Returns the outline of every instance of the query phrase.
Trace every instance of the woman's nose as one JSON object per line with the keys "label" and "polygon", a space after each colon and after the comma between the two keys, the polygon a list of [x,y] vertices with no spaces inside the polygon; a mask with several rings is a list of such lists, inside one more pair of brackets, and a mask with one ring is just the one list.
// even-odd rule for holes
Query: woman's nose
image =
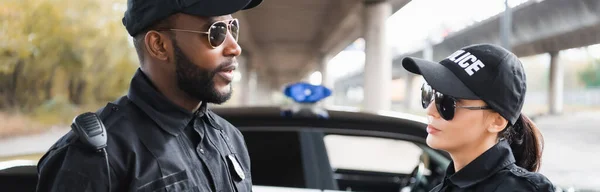
{"label": "woman's nose", "polygon": [[434,103],[433,101],[431,102],[430,103],[426,109],[427,115],[432,117],[435,118],[440,118],[440,115],[437,110],[435,105],[435,101]]}

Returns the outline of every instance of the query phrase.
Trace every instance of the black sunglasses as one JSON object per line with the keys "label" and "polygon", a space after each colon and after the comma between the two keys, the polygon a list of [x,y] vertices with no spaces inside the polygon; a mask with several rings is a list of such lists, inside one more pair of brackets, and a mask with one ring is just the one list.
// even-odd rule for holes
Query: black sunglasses
{"label": "black sunglasses", "polygon": [[232,20],[218,21],[211,24],[207,32],[202,31],[198,31],[181,29],[168,29],[166,30],[176,31],[196,33],[200,34],[204,34],[208,36],[208,41],[213,49],[223,44],[227,36],[228,30],[232,35],[235,41],[237,42],[239,34],[239,23],[238,19],[230,19]]}
{"label": "black sunglasses", "polygon": [[448,120],[452,120],[455,114],[456,108],[462,108],[472,110],[487,110],[492,108],[488,106],[456,106],[457,99],[451,96],[442,94],[442,93],[435,91],[432,87],[425,83],[421,87],[422,107],[425,109],[430,105],[432,101],[435,101],[435,105],[439,113],[443,119]]}

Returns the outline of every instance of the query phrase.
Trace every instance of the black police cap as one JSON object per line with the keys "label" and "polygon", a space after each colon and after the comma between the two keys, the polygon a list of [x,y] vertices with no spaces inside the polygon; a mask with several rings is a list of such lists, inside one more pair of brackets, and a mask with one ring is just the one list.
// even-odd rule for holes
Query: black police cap
{"label": "black police cap", "polygon": [[166,18],[175,13],[182,13],[199,16],[210,17],[232,14],[238,11],[253,8],[259,5],[263,0],[127,0],[127,9],[122,20],[123,24],[131,36],[135,35],[156,22]]}
{"label": "black police cap", "polygon": [[422,75],[427,82],[431,87],[444,94],[464,99],[484,100],[490,107],[501,115],[513,125],[520,116],[526,93],[526,76],[522,64],[516,55],[505,49],[499,46],[491,44],[475,44],[460,49],[438,63],[421,59],[409,57],[403,59],[402,62],[403,67],[410,72]]}

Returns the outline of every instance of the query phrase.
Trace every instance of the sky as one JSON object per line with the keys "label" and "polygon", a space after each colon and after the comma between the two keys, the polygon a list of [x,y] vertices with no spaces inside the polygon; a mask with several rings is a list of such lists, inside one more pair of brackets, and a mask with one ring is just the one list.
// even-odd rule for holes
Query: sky
{"label": "sky", "polygon": [[[424,45],[428,36],[432,37],[433,42],[439,42],[446,32],[458,31],[476,23],[498,14],[504,11],[504,4],[505,0],[412,0],[411,2],[388,18],[386,22],[387,38],[392,49],[392,55],[412,52],[421,49]],[[327,75],[328,81],[331,82],[339,78],[362,71],[364,64],[364,41],[360,38],[353,47],[343,51],[330,60],[328,64]],[[510,7],[514,7],[528,0],[508,0]]]}

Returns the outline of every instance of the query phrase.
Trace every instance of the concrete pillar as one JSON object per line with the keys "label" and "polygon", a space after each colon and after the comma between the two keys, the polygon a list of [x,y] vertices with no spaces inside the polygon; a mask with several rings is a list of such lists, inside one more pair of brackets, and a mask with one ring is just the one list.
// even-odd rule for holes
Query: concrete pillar
{"label": "concrete pillar", "polygon": [[269,105],[271,102],[271,92],[270,94],[271,88],[270,81],[267,75],[263,73],[257,73],[256,90],[254,96],[255,96],[253,102],[252,100],[252,105]]}
{"label": "concrete pillar", "polygon": [[257,97],[256,92],[257,81],[256,72],[253,68],[249,67],[244,72],[246,73],[242,75],[241,83],[243,84],[243,95],[241,104],[242,106],[246,106],[250,105],[252,101],[256,100]]}
{"label": "concrete pillar", "polygon": [[550,54],[550,59],[549,92],[549,110],[550,114],[558,114],[562,113],[563,107],[563,98],[564,76],[564,69],[562,65],[558,62],[559,58],[559,53],[556,51],[548,53]]}
{"label": "concrete pillar", "polygon": [[319,71],[320,71],[322,76],[321,85],[331,89],[334,87],[328,79],[328,76],[327,65],[329,61],[329,59],[327,56],[323,56],[320,60],[319,67]]}
{"label": "concrete pillar", "polygon": [[386,41],[386,20],[391,14],[392,9],[390,3],[386,1],[367,1],[364,7],[364,28],[365,50],[364,85],[364,90],[363,109],[368,112],[375,112],[381,110],[389,110],[391,106],[391,94],[392,62],[390,49]]}
{"label": "concrete pillar", "polygon": [[405,89],[404,104],[405,112],[410,112],[414,101],[413,94],[414,96],[413,92],[415,91],[413,88],[413,80],[415,75],[409,72],[406,72],[405,79]]}
{"label": "concrete pillar", "polygon": [[324,86],[328,88],[333,91],[332,92],[332,96],[329,97],[325,99],[320,103],[323,105],[328,106],[332,105],[334,100],[333,96],[335,96],[333,94],[335,94],[333,88],[334,87],[332,82],[328,79],[328,74],[327,65],[330,59],[328,56],[324,56],[320,59],[319,71],[320,71],[322,76],[321,85]]}
{"label": "concrete pillar", "polygon": [[238,81],[239,86],[239,90],[234,90],[234,94],[239,95],[238,100],[239,98],[239,105],[244,106],[246,106],[250,96],[251,91],[250,90],[250,84],[249,80],[251,75],[251,59],[249,59],[247,55],[242,55],[244,56],[238,57],[238,61],[239,65],[238,69],[241,75],[241,78],[239,82]]}
{"label": "concrete pillar", "polygon": [[[406,112],[410,112],[415,103],[419,102],[419,100],[415,100],[414,96],[415,96],[414,92],[419,90],[414,88],[413,83],[414,85],[414,79],[416,75],[407,71],[406,70],[405,81],[405,89],[406,87],[405,94],[405,106]],[[430,36],[425,40],[426,42],[425,46],[423,50],[423,59],[433,61],[433,37]]]}
{"label": "concrete pillar", "polygon": [[[242,74],[239,82],[241,89],[239,90],[241,94],[241,100],[240,104],[243,106],[248,106],[253,104],[259,98],[257,91],[258,78],[257,75],[257,70],[256,66],[261,65],[261,58],[254,54],[246,55],[242,60],[238,61],[240,64],[240,70]],[[243,61],[245,63],[241,63]]]}

